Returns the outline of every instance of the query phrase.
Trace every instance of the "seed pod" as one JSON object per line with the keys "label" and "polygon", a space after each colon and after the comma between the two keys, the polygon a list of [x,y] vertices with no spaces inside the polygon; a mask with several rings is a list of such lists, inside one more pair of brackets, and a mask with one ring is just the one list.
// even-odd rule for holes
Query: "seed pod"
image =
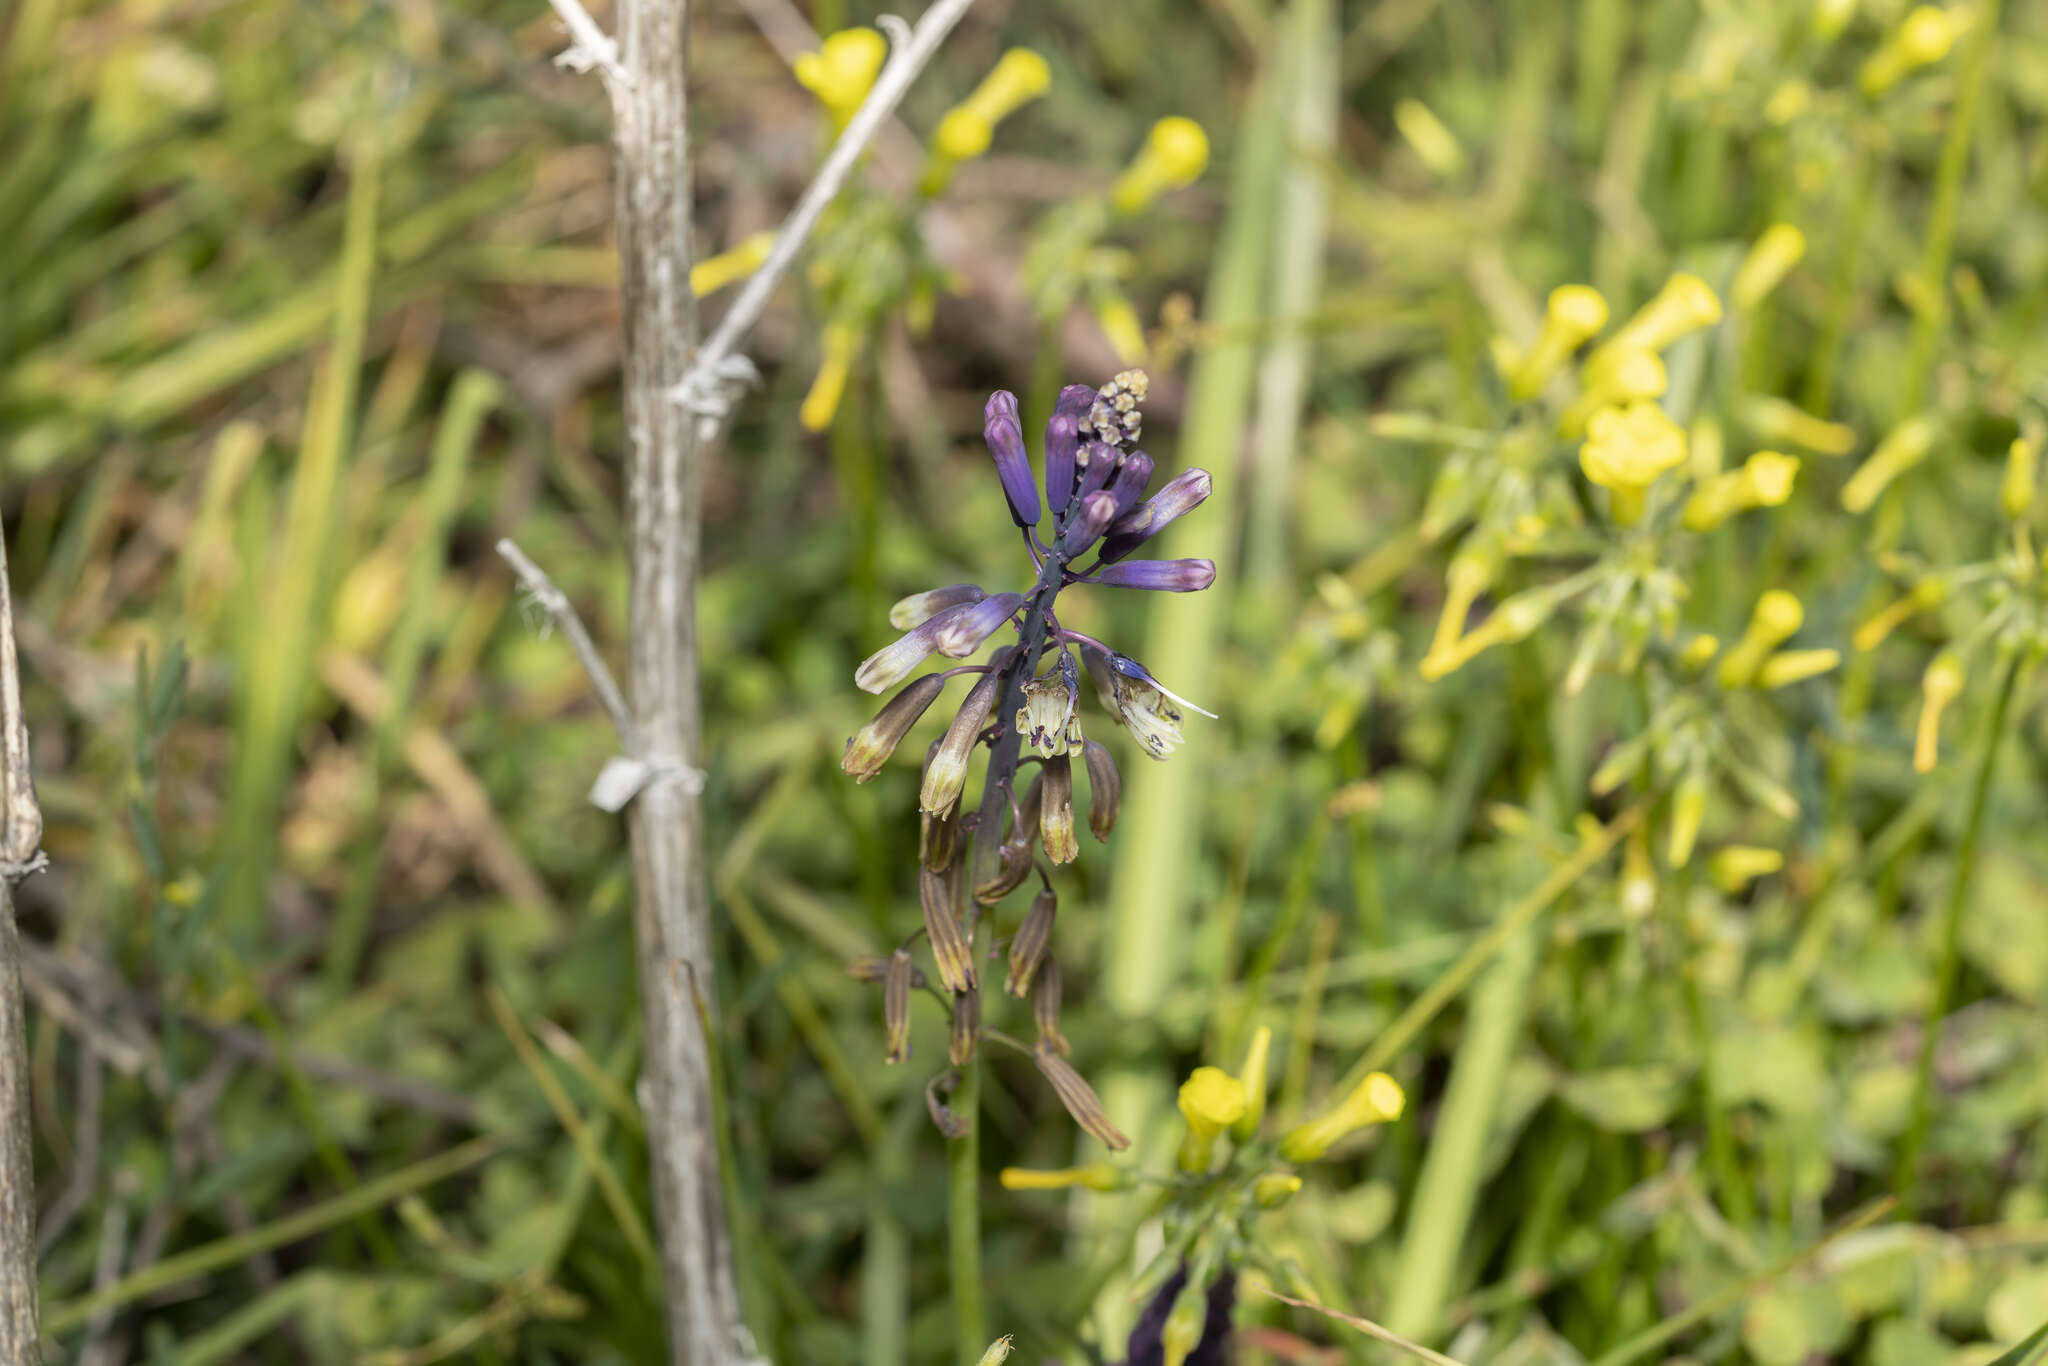
{"label": "seed pod", "polygon": [[959,832],[961,817],[961,803],[956,802],[944,815],[934,816],[929,813],[921,813],[919,858],[923,866],[933,871],[942,872],[952,864],[960,847]]}
{"label": "seed pod", "polygon": [[1032,998],[1033,1018],[1039,1044],[1052,1047],[1062,1054],[1068,1053],[1070,1046],[1058,1027],[1062,1001],[1062,976],[1057,960],[1048,954],[1044,958],[1038,970]]}
{"label": "seed pod", "polygon": [[888,962],[884,984],[884,1020],[887,1045],[885,1060],[890,1063],[902,1062],[909,1057],[910,1007],[910,994],[916,970],[908,951],[899,947],[892,955]]}
{"label": "seed pod", "polygon": [[930,674],[917,679],[889,701],[868,724],[848,740],[842,758],[842,770],[863,784],[877,775],[909,730],[942,692],[946,681],[941,674]]}
{"label": "seed pod", "polygon": [[865,984],[871,984],[883,981],[889,965],[889,959],[879,955],[861,955],[850,961],[847,967],[848,976],[853,980]]}
{"label": "seed pod", "polygon": [[1081,1128],[1113,1151],[1121,1151],[1130,1147],[1130,1140],[1109,1121],[1094,1090],[1052,1046],[1042,1040],[1034,1049],[1034,1061],[1070,1115]]}
{"label": "seed pod", "polygon": [[1116,822],[1120,808],[1120,776],[1112,755],[1104,745],[1092,739],[1085,742],[1084,760],[1089,782],[1089,825],[1098,841],[1106,841]]}
{"label": "seed pod", "polygon": [[1040,821],[1041,838],[1046,855],[1055,865],[1071,862],[1078,856],[1078,844],[1075,838],[1070,756],[1061,754],[1043,761],[1044,789]]}
{"label": "seed pod", "polygon": [[943,1136],[950,1140],[965,1137],[969,1131],[967,1123],[940,1098],[950,1093],[958,1083],[958,1075],[950,1070],[937,1075],[926,1085],[925,1096],[929,1115]]}
{"label": "seed pod", "polygon": [[1000,670],[992,669],[982,676],[968,695],[926,766],[920,804],[921,811],[943,815],[956,804],[964,787],[970,754],[993,707],[1003,677]]}
{"label": "seed pod", "polygon": [[974,1059],[981,1028],[980,994],[978,987],[971,987],[954,999],[949,1040],[949,1057],[956,1067],[965,1066]]}
{"label": "seed pod", "polygon": [[1009,840],[998,847],[997,868],[993,875],[976,886],[975,896],[978,903],[985,906],[994,905],[1023,883],[1033,866],[1030,845],[1022,840]]}
{"label": "seed pod", "polygon": [[1011,997],[1022,998],[1029,989],[1032,979],[1048,948],[1056,917],[1057,897],[1047,889],[1037,895],[1011,941],[1005,990]]}
{"label": "seed pod", "polygon": [[957,994],[975,987],[976,980],[971,947],[954,913],[945,877],[925,868],[920,872],[919,885],[923,920],[941,982],[948,992]]}

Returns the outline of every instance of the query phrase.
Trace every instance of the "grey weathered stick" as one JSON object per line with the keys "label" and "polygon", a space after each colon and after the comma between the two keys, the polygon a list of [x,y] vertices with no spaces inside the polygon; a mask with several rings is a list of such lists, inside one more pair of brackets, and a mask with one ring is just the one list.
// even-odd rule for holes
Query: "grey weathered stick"
{"label": "grey weathered stick", "polygon": [[901,21],[883,25],[897,41],[875,84],[838,139],[827,158],[779,230],[768,258],[747,282],[673,390],[674,399],[705,418],[705,435],[715,434],[726,407],[726,396],[735,377],[752,373],[736,349],[763,312],[774,289],[794,261],[822,213],[839,192],[863,153],[944,39],[970,7],[974,0],[934,0],[907,37],[900,36]]}
{"label": "grey weathered stick", "polygon": [[[696,343],[696,303],[689,284],[692,188],[687,117],[686,63],[690,5],[684,0],[619,0],[618,52],[628,84],[614,87],[615,212],[620,246],[629,551],[630,709],[641,760],[662,775],[691,771],[701,748],[695,604],[703,462],[691,415],[668,398],[668,389],[685,373]],[[635,871],[635,926],[645,1045],[641,1091],[662,1254],[672,1366],[725,1366],[754,1359],[742,1316],[721,1176],[709,1022],[716,1017],[701,806],[693,785],[670,776],[650,783],[632,804],[629,824]]]}
{"label": "grey weathered stick", "polygon": [[528,592],[564,634],[589,677],[629,756],[640,757],[637,733],[627,704],[605,661],[565,594],[553,582],[547,574],[510,538],[501,538],[496,545],[497,553],[511,565]]}
{"label": "grey weathered stick", "polygon": [[12,893],[14,882],[39,866],[42,823],[30,773],[27,732],[23,714],[4,541],[0,536],[0,761],[5,771],[0,776],[0,876],[0,1362],[35,1363],[39,1358],[31,1100],[17,928]]}

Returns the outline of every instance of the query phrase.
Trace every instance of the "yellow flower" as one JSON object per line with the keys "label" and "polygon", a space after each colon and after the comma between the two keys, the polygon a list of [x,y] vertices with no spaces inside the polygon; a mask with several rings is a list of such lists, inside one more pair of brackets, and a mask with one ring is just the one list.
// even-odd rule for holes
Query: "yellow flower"
{"label": "yellow flower", "polygon": [[1050,86],[1050,71],[1043,57],[1025,47],[1009,49],[972,93],[942,117],[934,133],[931,156],[919,189],[926,195],[935,195],[944,189],[958,163],[983,155],[991,144],[994,128],[1009,114],[1045,92]]}
{"label": "yellow flower", "polygon": [[1208,1169],[1215,1139],[1242,1116],[1246,1107],[1246,1090],[1239,1080],[1211,1065],[1196,1068],[1179,1090],[1178,1107],[1188,1125],[1178,1153],[1178,1164],[1184,1172],[1201,1173]]}
{"label": "yellow flower", "polygon": [[1947,595],[1947,583],[1939,577],[1930,576],[1919,581],[1904,595],[1878,612],[1858,627],[1851,640],[1857,650],[1866,652],[1877,647],[1893,630],[1911,617],[1939,605]]}
{"label": "yellow flower", "polygon": [[1400,1118],[1406,1100],[1399,1085],[1384,1072],[1376,1072],[1367,1076],[1337,1107],[1320,1117],[1298,1126],[1283,1137],[1280,1151],[1285,1160],[1300,1163],[1319,1159],[1338,1141],[1359,1129]]}
{"label": "yellow flower", "polygon": [[1586,440],[1580,450],[1580,466],[1590,481],[1611,491],[1614,521],[1627,526],[1640,518],[1645,490],[1662,474],[1682,464],[1686,457],[1686,433],[1653,402],[1634,402],[1623,408],[1608,407],[1596,412],[1588,422]]}
{"label": "yellow flower", "polygon": [[1710,861],[1710,875],[1718,887],[1726,894],[1733,895],[1743,890],[1751,881],[1779,870],[1785,861],[1779,851],[1757,847],[1736,845],[1725,847],[1715,852]]}
{"label": "yellow flower", "polygon": [[2009,518],[2017,519],[2025,515],[2032,505],[2036,489],[2036,456],[2032,445],[2025,438],[2015,438],[2009,448],[2006,469],[2001,483],[2000,500],[2001,508]]}
{"label": "yellow flower", "polygon": [[1956,26],[1948,13],[1938,7],[1922,5],[1909,12],[1897,31],[1865,62],[1858,75],[1858,84],[1865,95],[1873,97],[1886,93],[1912,71],[1940,61],[1948,54],[1956,34]]}
{"label": "yellow flower", "polygon": [[1303,1182],[1299,1176],[1291,1174],[1271,1173],[1258,1178],[1253,1184],[1253,1200],[1261,1209],[1275,1209],[1284,1205],[1301,1189]]}
{"label": "yellow flower", "polygon": [[1206,168],[1209,155],[1208,139],[1200,125],[1187,118],[1175,116],[1159,120],[1152,128],[1144,147],[1116,183],[1110,197],[1118,213],[1131,214],[1141,211],[1161,194],[1194,182]]}
{"label": "yellow flower", "polygon": [[818,432],[830,426],[842,398],[853,360],[858,352],[860,337],[859,329],[849,323],[835,322],[827,325],[822,336],[823,354],[819,370],[799,410],[800,423],[807,431]]}
{"label": "yellow flower", "polygon": [[1619,330],[1606,346],[1617,348],[1633,347],[1660,352],[1682,337],[1719,321],[1722,315],[1721,303],[1711,287],[1697,275],[1681,272],[1671,276],[1662,289]]}
{"label": "yellow flower", "polygon": [[1802,447],[1819,454],[1842,455],[1853,449],[1856,439],[1855,431],[1846,425],[1827,421],[1809,414],[1790,401],[1773,396],[1752,395],[1737,400],[1738,413],[1744,423],[1767,441]]}
{"label": "yellow flower", "polygon": [[1892,482],[1926,458],[1938,433],[1938,426],[1931,415],[1919,414],[1909,419],[1887,435],[1845,484],[1841,494],[1841,507],[1854,515],[1868,510]]}
{"label": "yellow flower", "polygon": [[1768,657],[1759,668],[1755,680],[1757,686],[1767,690],[1781,688],[1830,671],[1840,664],[1840,652],[1831,648],[1777,652]]}
{"label": "yellow flower", "polygon": [[1462,174],[1466,163],[1465,154],[1456,137],[1427,106],[1412,98],[1404,98],[1397,101],[1392,112],[1396,126],[1424,166],[1441,178],[1450,179]]}
{"label": "yellow flower", "polygon": [[1707,774],[1703,764],[1693,764],[1682,777],[1674,790],[1668,835],[1667,860],[1673,869],[1683,869],[1690,861],[1701,826],[1709,791]]}
{"label": "yellow flower", "polygon": [[1724,688],[1744,687],[1752,682],[1767,656],[1801,627],[1804,609],[1796,597],[1782,590],[1770,590],[1761,595],[1754,609],[1751,621],[1744,635],[1723,659],[1719,671],[1719,681]]}
{"label": "yellow flower", "polygon": [[792,64],[796,79],[815,95],[832,116],[836,127],[843,129],[869,93],[887,55],[887,42],[878,31],[868,28],[854,28],[837,32],[823,39],[821,52],[799,55]]}
{"label": "yellow flower", "polygon": [[1952,650],[1942,650],[1924,671],[1922,682],[1923,701],[1917,725],[1914,764],[1916,771],[1926,774],[1934,768],[1938,755],[1940,717],[1945,708],[1961,694],[1965,679],[1960,659]]}
{"label": "yellow flower", "polygon": [[1769,295],[1804,255],[1807,245],[1804,233],[1795,225],[1781,222],[1773,225],[1760,235],[1738,268],[1730,288],[1730,298],[1739,312],[1752,312]]}
{"label": "yellow flower", "polygon": [[1618,348],[1602,345],[1580,369],[1581,393],[1559,418],[1559,434],[1570,439],[1584,434],[1591,417],[1605,407],[1623,407],[1634,402],[1661,398],[1668,385],[1668,374],[1660,357],[1653,351],[1634,346]]}
{"label": "yellow flower", "polygon": [[1123,1171],[1112,1163],[1100,1161],[1080,1166],[1049,1170],[1006,1167],[999,1174],[999,1183],[1004,1189],[1017,1191],[1067,1189],[1075,1186],[1098,1191],[1114,1191],[1128,1184],[1128,1179]]}
{"label": "yellow flower", "polygon": [[691,292],[701,297],[747,277],[764,263],[773,245],[776,234],[770,230],[752,235],[730,250],[704,259],[693,265],[690,274]]}
{"label": "yellow flower", "polygon": [[1520,360],[1509,380],[1510,396],[1519,402],[1537,394],[1574,351],[1607,324],[1608,306],[1598,291],[1583,285],[1565,285],[1550,292],[1542,328],[1527,354]]}
{"label": "yellow flower", "polygon": [[1738,470],[1722,473],[1701,483],[1688,498],[1682,513],[1683,525],[1692,530],[1710,530],[1736,513],[1753,508],[1779,506],[1789,498],[1800,463],[1799,459],[1774,451],[1758,451]]}

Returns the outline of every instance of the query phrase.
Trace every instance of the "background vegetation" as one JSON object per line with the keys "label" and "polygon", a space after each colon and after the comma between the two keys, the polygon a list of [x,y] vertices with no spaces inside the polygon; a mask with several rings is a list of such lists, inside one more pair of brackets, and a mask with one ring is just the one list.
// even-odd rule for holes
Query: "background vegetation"
{"label": "background vegetation", "polygon": [[[944,292],[927,333],[894,314],[867,331],[827,432],[802,429],[831,282],[789,287],[753,343],[765,371],[708,486],[701,616],[730,1176],[750,1319],[778,1362],[950,1362],[941,1153],[916,1070],[885,1066],[879,996],[843,967],[915,928],[915,742],[868,788],[837,772],[869,701],[850,684],[901,593],[1019,570],[974,420],[996,386],[1042,416],[1057,385],[1118,369],[1089,292],[1052,320],[1021,303],[1032,252],[1173,113],[1208,128],[1210,175],[1110,229],[1116,284],[1152,333],[1148,449],[1216,472],[1217,495],[1174,546],[1217,558],[1209,594],[1091,608],[1171,685],[1221,713],[1160,767],[1119,738],[1125,824],[1063,877],[1064,1034],[1141,1153],[1173,1150],[1172,1087],[1270,1024],[1282,1118],[1328,1093],[1396,1014],[1548,874],[1563,893],[1389,1063],[1411,1105],[1264,1226],[1338,1304],[1475,1362],[1980,1363],[2048,1319],[2048,732],[2029,671],[2006,707],[1990,655],[1972,657],[1933,773],[1911,767],[1922,667],[1990,608],[1961,590],[1860,655],[1853,630],[1924,568],[1986,561],[2014,543],[1998,497],[2009,442],[2048,417],[2048,6],[1956,5],[1954,49],[1871,95],[1858,72],[1899,33],[1903,4],[1416,0],[1006,5],[989,0],[912,92],[904,121],[922,132],[1014,43],[1043,54],[1053,82],[945,192]],[[45,1322],[57,1360],[644,1362],[662,1332],[635,1107],[629,868],[621,825],[583,800],[612,739],[569,650],[541,633],[489,546],[508,533],[551,570],[616,658],[624,605],[607,115],[594,81],[549,66],[562,34],[537,3],[19,0],[0,25],[0,473],[51,870],[20,890],[32,1011]],[[1792,820],[1717,787],[1702,843],[1781,850],[1782,870],[1721,884],[1572,854],[1576,817],[1622,811],[1587,775],[1648,722],[1629,670],[1560,689],[1578,639],[1563,618],[1434,682],[1421,677],[1456,536],[1423,520],[1438,472],[1507,429],[1491,338],[1526,343],[1552,286],[1589,281],[1623,318],[1681,267],[1719,288],[1774,222],[1801,227],[1808,251],[1765,302],[1667,354],[1679,418],[1712,417],[1733,462],[1789,439],[1772,396],[1847,427],[1847,449],[1806,456],[1792,500],[1674,558],[1688,628],[1735,638],[1766,588],[1804,601],[1802,643],[1851,655],[1841,670],[1729,714],[1730,735],[1799,800]],[[1132,1311],[1112,1272],[1129,1202],[1001,1192],[994,1171],[1094,1155],[1022,1061],[991,1054],[983,1088],[987,1315],[1027,1359],[1116,1357]],[[700,6],[693,73],[703,255],[773,226],[817,160],[828,125],[756,25],[865,23],[871,6]],[[1915,1143],[1916,1073],[1984,736],[2002,745],[1959,926],[1960,968]],[[1239,1361],[1371,1360],[1366,1338],[1247,1295]],[[1924,409],[1942,436],[1866,515],[1842,510],[1842,484],[1882,436]],[[1876,1196],[1902,1204],[1796,1266],[1754,1281]],[[1504,570],[1498,593],[1557,578],[1566,562]],[[943,1025],[920,1018],[914,1053],[941,1056]]]}

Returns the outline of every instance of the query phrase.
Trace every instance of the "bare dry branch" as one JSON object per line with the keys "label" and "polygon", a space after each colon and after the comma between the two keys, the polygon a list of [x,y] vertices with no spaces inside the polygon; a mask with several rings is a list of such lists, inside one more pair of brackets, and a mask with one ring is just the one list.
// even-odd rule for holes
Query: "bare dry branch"
{"label": "bare dry branch", "polygon": [[27,730],[23,714],[4,541],[0,536],[0,764],[0,818],[4,818],[4,833],[0,833],[0,1361],[35,1364],[39,1358],[30,1076],[21,985],[19,940],[12,894],[14,881],[41,866],[40,842],[42,823],[31,776]]}

